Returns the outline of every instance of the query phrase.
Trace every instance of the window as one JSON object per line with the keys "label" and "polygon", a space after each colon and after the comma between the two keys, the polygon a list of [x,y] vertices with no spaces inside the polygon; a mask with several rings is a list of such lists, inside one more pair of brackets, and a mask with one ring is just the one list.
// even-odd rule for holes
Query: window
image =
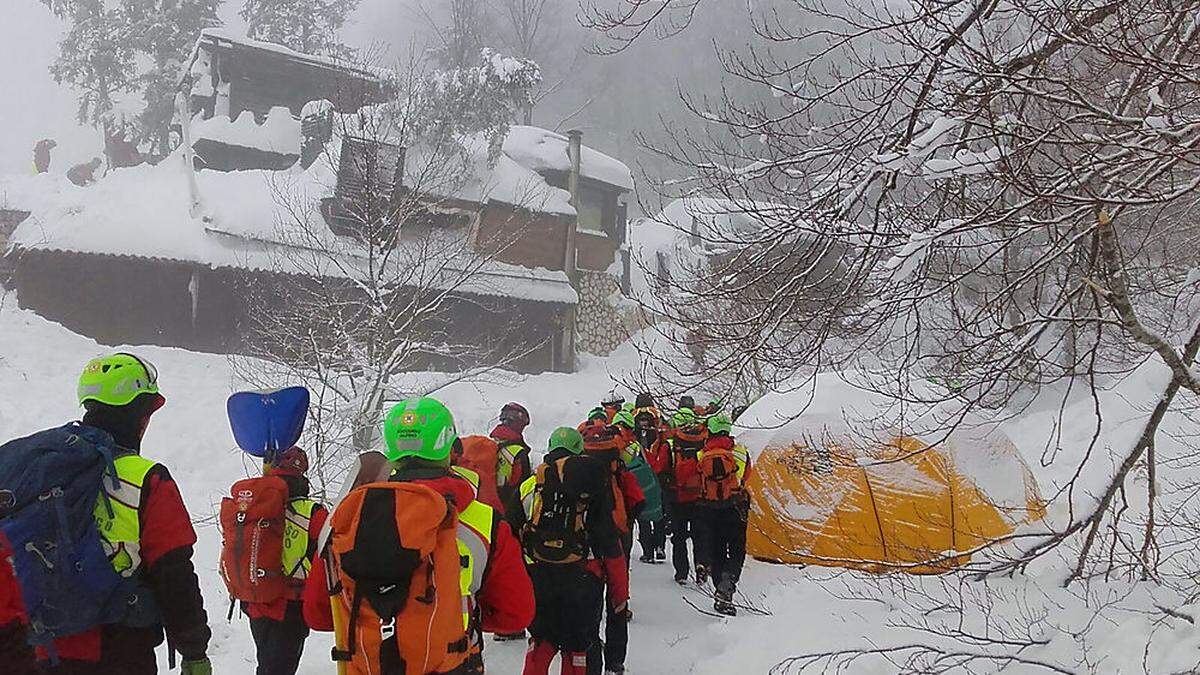
{"label": "window", "polygon": [[587,186],[580,186],[580,204],[576,206],[578,217],[578,230],[595,234],[606,234],[605,207],[608,195],[603,191]]}

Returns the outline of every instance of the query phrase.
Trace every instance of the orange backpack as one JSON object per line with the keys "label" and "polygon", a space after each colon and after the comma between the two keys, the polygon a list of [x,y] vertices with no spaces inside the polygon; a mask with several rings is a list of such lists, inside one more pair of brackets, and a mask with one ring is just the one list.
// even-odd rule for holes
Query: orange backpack
{"label": "orange backpack", "polygon": [[354,489],[331,516],[333,558],[341,586],[340,599],[349,617],[345,652],[335,650],[334,659],[348,663],[347,672],[357,675],[419,675],[450,671],[464,663],[468,655],[468,638],[462,612],[460,581],[461,565],[456,536],[457,511],[444,497],[428,487],[412,483],[381,481]]}
{"label": "orange backpack", "polygon": [[732,450],[724,448],[706,448],[699,460],[698,468],[701,484],[700,500],[712,502],[724,502],[742,489],[737,472],[738,467]]}
{"label": "orange backpack", "polygon": [[480,477],[476,500],[503,512],[503,506],[498,492],[497,469],[499,458],[499,445],[491,438],[479,435],[461,437],[462,455],[456,459],[455,463],[476,473]]}

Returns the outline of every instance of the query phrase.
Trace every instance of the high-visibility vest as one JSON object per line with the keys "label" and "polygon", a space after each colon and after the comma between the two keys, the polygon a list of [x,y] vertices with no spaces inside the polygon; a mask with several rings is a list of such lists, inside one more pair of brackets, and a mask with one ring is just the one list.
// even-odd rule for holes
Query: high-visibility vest
{"label": "high-visibility vest", "polygon": [[497,466],[497,482],[499,486],[506,486],[511,479],[518,456],[525,450],[524,446],[518,443],[498,443],[499,447],[499,452]]}
{"label": "high-visibility vest", "polygon": [[[481,589],[483,578],[490,556],[495,518],[495,509],[477,500],[473,500],[458,513],[457,545],[462,565],[460,576],[463,622],[468,635],[470,650],[474,651],[481,646],[482,633],[477,622],[476,596]],[[479,478],[478,473],[455,465],[451,472],[466,479],[478,492]]]}
{"label": "high-visibility vest", "polygon": [[285,512],[283,539],[282,564],[284,574],[289,580],[289,585],[302,588],[304,581],[307,579],[312,566],[312,548],[316,544],[310,540],[309,532],[312,515],[317,505],[315,501],[304,498],[298,498],[288,502]]}
{"label": "high-visibility vest", "polygon": [[124,577],[131,577],[139,571],[141,563],[140,548],[140,508],[142,492],[146,477],[156,463],[137,454],[128,454],[115,458],[114,463],[118,479],[117,484],[106,478],[103,483],[108,499],[100,495],[93,513],[101,538],[101,543],[115,571]]}

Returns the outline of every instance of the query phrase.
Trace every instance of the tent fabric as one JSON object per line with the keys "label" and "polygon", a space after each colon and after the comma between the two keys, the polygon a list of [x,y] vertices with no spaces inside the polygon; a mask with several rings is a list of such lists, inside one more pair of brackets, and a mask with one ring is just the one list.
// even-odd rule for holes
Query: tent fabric
{"label": "tent fabric", "polygon": [[[915,436],[892,432],[873,439],[845,429],[832,432],[807,425],[809,433],[775,433],[758,452],[755,470],[747,485],[754,501],[748,531],[748,553],[760,559],[783,563],[837,566],[873,572],[900,571],[917,574],[940,574],[968,563],[973,552],[1012,533],[1019,524],[1042,519],[1045,508],[1033,476],[1012,445],[1001,435],[953,435],[931,444]],[[976,481],[993,472],[1004,475],[998,481],[1015,478],[1022,495],[1013,494],[1011,487],[994,496],[982,490]]]}

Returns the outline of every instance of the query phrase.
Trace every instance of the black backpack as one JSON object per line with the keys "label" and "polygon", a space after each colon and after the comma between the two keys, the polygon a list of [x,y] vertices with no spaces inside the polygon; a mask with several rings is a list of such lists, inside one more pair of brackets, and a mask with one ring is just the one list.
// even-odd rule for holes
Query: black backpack
{"label": "black backpack", "polygon": [[586,472],[586,458],[572,456],[542,464],[536,471],[532,506],[522,532],[522,541],[525,552],[533,561],[555,564],[567,564],[586,559],[590,555],[586,527],[588,511],[596,496],[581,473]]}

